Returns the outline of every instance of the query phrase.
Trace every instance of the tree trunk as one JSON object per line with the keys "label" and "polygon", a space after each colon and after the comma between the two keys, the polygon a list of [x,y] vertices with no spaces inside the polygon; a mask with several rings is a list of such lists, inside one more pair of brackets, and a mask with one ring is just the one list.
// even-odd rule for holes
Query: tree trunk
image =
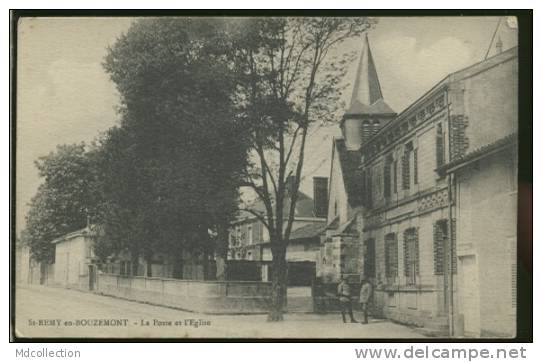
{"label": "tree trunk", "polygon": [[222,256],[217,255],[215,259],[216,261],[216,280],[222,281],[226,280],[226,270],[227,266],[226,263],[226,259]]}
{"label": "tree trunk", "polygon": [[273,254],[272,271],[272,285],[271,308],[267,320],[271,322],[282,321],[287,297],[287,265],[285,257],[285,247],[280,245]]}
{"label": "tree trunk", "polygon": [[228,239],[228,232],[227,227],[223,226],[219,226],[217,232],[217,239],[215,261],[216,259],[216,280],[220,280],[222,281],[226,280],[227,270],[227,255],[229,246]]}

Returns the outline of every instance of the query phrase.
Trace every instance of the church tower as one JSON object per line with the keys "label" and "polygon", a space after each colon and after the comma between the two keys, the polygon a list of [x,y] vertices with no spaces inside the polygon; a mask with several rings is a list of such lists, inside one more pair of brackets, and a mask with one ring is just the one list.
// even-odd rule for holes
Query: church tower
{"label": "church tower", "polygon": [[389,105],[384,101],[374,61],[371,52],[367,35],[366,33],[363,40],[363,45],[357,70],[349,109],[346,111],[341,123],[341,127],[346,146],[349,151],[355,151],[360,149],[362,143],[368,139],[392,119],[397,115]]}

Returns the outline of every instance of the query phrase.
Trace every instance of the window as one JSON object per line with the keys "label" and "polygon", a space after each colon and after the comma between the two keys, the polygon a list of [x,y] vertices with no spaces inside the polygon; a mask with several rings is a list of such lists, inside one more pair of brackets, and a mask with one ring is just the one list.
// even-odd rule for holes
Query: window
{"label": "window", "polygon": [[380,122],[378,120],[374,120],[372,126],[372,135],[374,135],[379,131],[380,127]]}
{"label": "window", "polygon": [[414,158],[413,162],[414,166],[414,184],[418,184],[418,150],[417,148],[413,150],[413,158]]}
{"label": "window", "polygon": [[261,226],[262,230],[262,241],[265,242],[269,241],[270,237],[269,236],[269,232],[266,226],[262,224]]}
{"label": "window", "polygon": [[[434,275],[443,275],[448,262],[445,260],[448,254],[446,249],[448,246],[448,220],[444,219],[436,222],[433,226],[433,243],[434,265]],[[452,220],[452,246],[451,244],[452,252],[452,271],[455,275],[457,272],[457,267],[455,245],[455,220]]]}
{"label": "window", "polygon": [[313,180],[314,209],[314,213],[316,217],[326,217],[328,210],[328,179],[325,177],[314,177]]}
{"label": "window", "polygon": [[444,165],[445,161],[444,146],[444,135],[441,122],[437,124],[436,135],[436,167],[438,168]]}
{"label": "window", "polygon": [[398,247],[396,235],[395,233],[390,233],[385,236],[385,274],[389,284],[394,284],[395,280],[398,275]]}
{"label": "window", "polygon": [[247,228],[247,237],[248,245],[251,245],[253,242],[253,227],[252,225],[248,225]]}
{"label": "window", "polygon": [[394,193],[397,193],[397,161],[394,161],[393,164],[393,189]]}
{"label": "window", "polygon": [[393,161],[393,158],[390,156],[388,156],[385,163],[384,168],[384,197],[388,199],[391,195],[391,169]]}
{"label": "window", "polygon": [[92,258],[93,256],[93,248],[91,243],[88,243],[86,246],[86,257],[88,258]]}
{"label": "window", "polygon": [[402,158],[402,186],[403,190],[408,190],[410,187],[410,157],[413,147],[411,142],[409,142],[405,147],[404,152]]}
{"label": "window", "polygon": [[236,228],[236,236],[235,234],[236,241],[235,239],[236,246],[239,246],[241,243],[241,239],[242,235],[241,231],[241,227],[239,224]]}
{"label": "window", "polygon": [[407,280],[407,285],[415,285],[417,282],[417,278],[419,275],[419,252],[418,237],[418,233],[416,228],[410,228],[404,231],[404,273]]}
{"label": "window", "polygon": [[369,278],[374,278],[376,274],[376,270],[375,239],[369,239],[364,242],[364,277]]}
{"label": "window", "polygon": [[262,222],[258,221],[255,224],[255,231],[254,235],[255,235],[254,241],[255,239],[255,243],[261,243],[263,240],[263,230],[265,226],[264,226]]}
{"label": "window", "polygon": [[361,128],[362,134],[361,132],[362,143],[364,143],[368,141],[371,137],[372,133],[372,126],[370,121],[368,120],[364,120],[362,123],[362,130]]}

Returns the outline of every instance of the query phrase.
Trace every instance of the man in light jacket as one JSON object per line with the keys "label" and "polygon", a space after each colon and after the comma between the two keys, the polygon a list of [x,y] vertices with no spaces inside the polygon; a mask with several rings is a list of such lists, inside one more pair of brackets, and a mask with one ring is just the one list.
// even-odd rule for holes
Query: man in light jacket
{"label": "man in light jacket", "polygon": [[360,323],[364,324],[368,324],[368,312],[369,304],[371,300],[373,292],[373,288],[371,283],[366,279],[362,279],[360,291],[360,296],[359,300],[361,304],[361,308],[363,312],[364,318],[364,320]]}

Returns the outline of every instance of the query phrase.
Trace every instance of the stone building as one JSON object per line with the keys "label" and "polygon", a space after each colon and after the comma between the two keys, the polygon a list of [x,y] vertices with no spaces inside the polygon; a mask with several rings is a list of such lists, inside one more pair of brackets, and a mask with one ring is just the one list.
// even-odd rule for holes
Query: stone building
{"label": "stone building", "polygon": [[90,228],[86,228],[67,234],[52,241],[55,247],[54,278],[55,284],[67,287],[71,287],[91,290],[94,288],[96,273],[97,272],[93,248],[95,239],[95,232]]}
{"label": "stone building", "polygon": [[375,286],[375,313],[387,318],[421,327],[429,333],[474,336],[512,336],[514,331],[515,311],[516,186],[517,170],[515,148],[517,125],[517,47],[502,51],[502,45],[496,55],[447,76],[398,115],[385,102],[367,37],[365,37],[350,105],[341,122],[342,137],[333,140],[327,225],[317,266],[317,274],[326,282],[336,282],[340,274],[349,275],[352,283],[358,283],[361,278],[370,279]]}
{"label": "stone building", "polygon": [[[315,266],[320,247],[320,236],[326,226],[326,219],[328,191],[326,177],[313,177],[313,184],[314,194],[312,198],[299,190],[292,229],[286,253],[286,257],[289,267],[289,275],[292,284],[310,285],[315,275]],[[228,269],[231,279],[244,279],[269,281],[271,276],[270,272],[272,257],[269,233],[265,225],[249,212],[242,211],[236,220],[232,223],[229,234]],[[265,208],[261,200],[256,200],[250,208],[255,211],[265,212]],[[284,207],[284,218],[286,224],[290,207],[287,201]],[[287,184],[293,183],[293,179],[289,178]]]}

